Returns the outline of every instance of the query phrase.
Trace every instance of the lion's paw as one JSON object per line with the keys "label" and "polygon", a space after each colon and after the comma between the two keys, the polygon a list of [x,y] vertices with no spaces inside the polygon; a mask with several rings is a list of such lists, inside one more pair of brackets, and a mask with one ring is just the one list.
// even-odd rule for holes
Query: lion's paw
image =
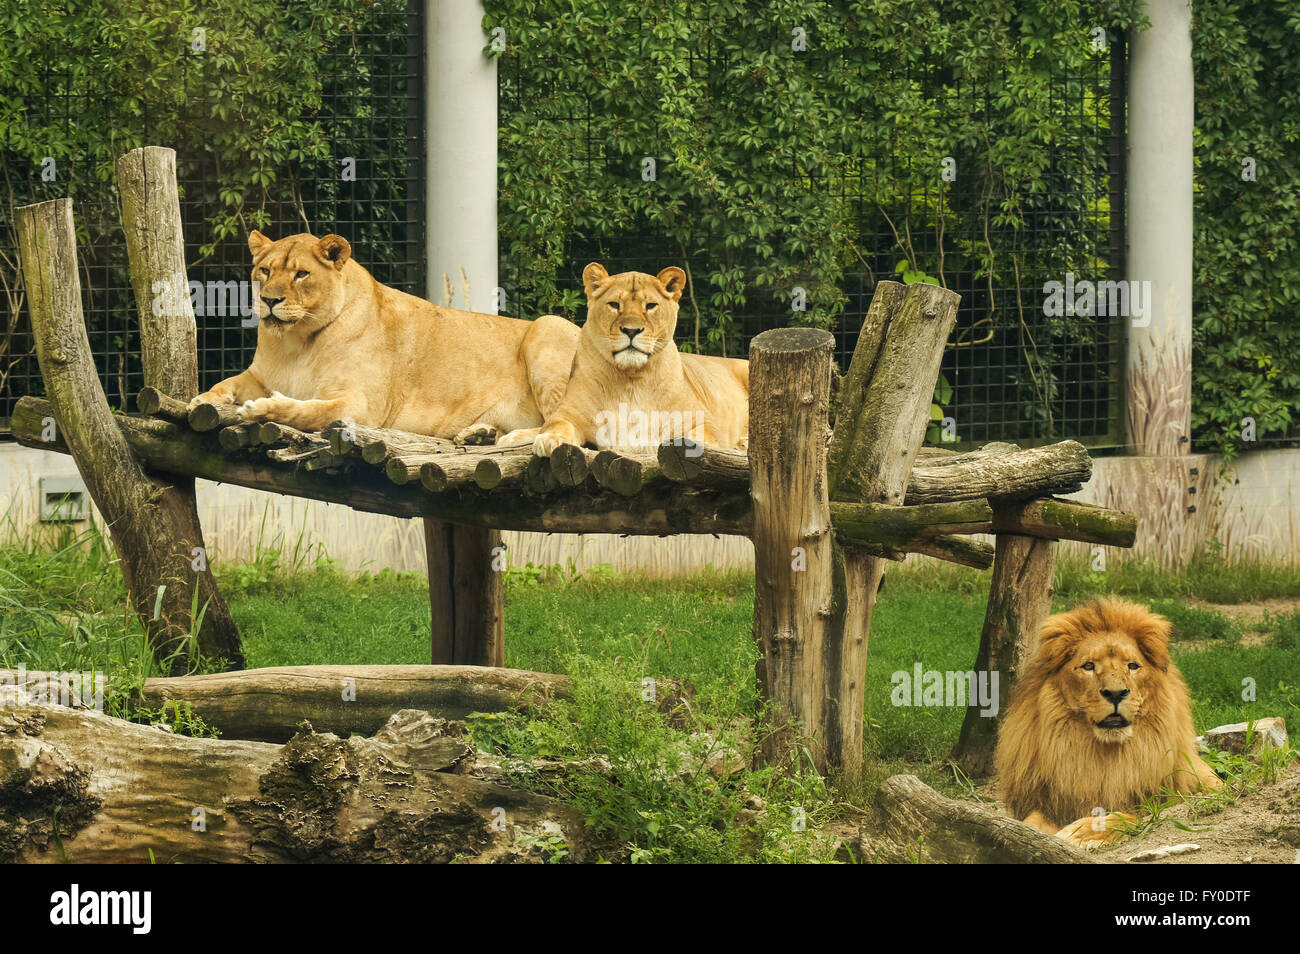
{"label": "lion's paw", "polygon": [[1137,821],[1137,817],[1128,813],[1110,813],[1104,816],[1088,816],[1077,820],[1059,830],[1056,835],[1071,844],[1084,850],[1092,850],[1104,845],[1113,844],[1129,836],[1128,828]]}
{"label": "lion's paw", "polygon": [[487,424],[474,424],[463,429],[454,436],[454,443],[464,445],[491,445],[496,443],[499,431],[495,426]]}
{"label": "lion's paw", "polygon": [[544,433],[540,433],[533,439],[533,453],[535,456],[548,457],[562,444],[567,442],[560,439],[557,435]]}
{"label": "lion's paw", "polygon": [[274,420],[283,422],[285,414],[295,402],[277,391],[273,391],[271,396],[247,401],[239,407],[238,414],[240,421],[246,423],[257,423]]}

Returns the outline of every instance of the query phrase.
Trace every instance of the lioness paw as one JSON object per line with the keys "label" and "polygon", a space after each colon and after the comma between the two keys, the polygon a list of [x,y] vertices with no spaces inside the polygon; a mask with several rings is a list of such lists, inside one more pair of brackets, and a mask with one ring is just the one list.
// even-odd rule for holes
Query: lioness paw
{"label": "lioness paw", "polygon": [[273,420],[283,420],[283,416],[294,402],[276,390],[271,396],[247,401],[240,406],[238,413],[240,420],[245,423],[257,423]]}
{"label": "lioness paw", "polygon": [[496,442],[499,431],[495,426],[487,424],[475,424],[465,428],[455,435],[454,443],[464,445],[491,445]]}
{"label": "lioness paw", "polygon": [[542,433],[537,435],[533,442],[533,452],[535,456],[548,457],[553,453],[555,449],[565,442],[558,435],[552,434]]}

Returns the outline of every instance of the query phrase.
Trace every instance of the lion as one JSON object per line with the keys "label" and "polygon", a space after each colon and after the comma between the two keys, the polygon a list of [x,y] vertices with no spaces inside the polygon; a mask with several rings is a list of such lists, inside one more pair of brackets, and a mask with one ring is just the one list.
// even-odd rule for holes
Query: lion
{"label": "lion", "polygon": [[580,330],[568,320],[551,314],[533,321],[447,309],[379,283],[352,257],[349,242],[337,235],[299,234],[273,241],[255,229],[247,240],[253,256],[253,280],[261,285],[254,303],[259,322],[256,352],[249,368],[192,399],[191,406],[203,402],[240,404],[239,417],[244,422],[274,421],[312,432],[339,420],[454,439],[462,443],[492,443],[502,432],[540,425],[559,404],[567,383]]}
{"label": "lion", "polygon": [[687,439],[722,448],[747,447],[749,370],[747,361],[679,352],[674,340],[679,303],[687,278],[681,268],[667,267],[654,276],[636,271],[610,276],[602,264],[590,263],[582,273],[589,306],[564,400],[540,428],[506,435],[503,444],[532,440],[534,453],[545,457],[561,444],[592,445],[598,448],[647,449],[667,439]]}
{"label": "lion", "polygon": [[1137,816],[1124,811],[1165,790],[1186,795],[1223,784],[1198,753],[1187,686],[1169,654],[1170,623],[1134,602],[1099,599],[1043,621],[1037,648],[1017,682],[999,733],[995,762],[1002,800],[1009,814],[1038,829],[1085,848],[1119,840]]}

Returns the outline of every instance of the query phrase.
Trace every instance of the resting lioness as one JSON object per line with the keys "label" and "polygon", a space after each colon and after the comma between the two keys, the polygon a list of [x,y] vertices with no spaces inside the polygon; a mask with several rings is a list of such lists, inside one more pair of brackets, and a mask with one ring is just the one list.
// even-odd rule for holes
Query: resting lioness
{"label": "resting lioness", "polygon": [[193,402],[240,403],[240,419],[250,422],[272,420],[304,430],[319,430],[337,419],[478,443],[491,443],[500,432],[539,425],[559,405],[571,368],[580,329],[553,314],[531,321],[447,309],[381,284],[351,257],[350,243],[335,234],[319,238],[303,232],[274,242],[256,230],[249,235],[254,281],[261,285],[254,305],[260,319],[256,352],[250,367],[195,398]]}
{"label": "resting lioness", "polygon": [[656,276],[632,271],[611,276],[601,264],[590,263],[582,274],[589,309],[564,399],[539,430],[508,434],[502,442],[515,443],[532,436],[535,454],[548,455],[561,444],[631,449],[653,446],[666,439],[688,438],[717,447],[735,448],[747,446],[749,373],[748,361],[680,353],[674,341],[679,302],[687,276],[679,267],[665,268]]}

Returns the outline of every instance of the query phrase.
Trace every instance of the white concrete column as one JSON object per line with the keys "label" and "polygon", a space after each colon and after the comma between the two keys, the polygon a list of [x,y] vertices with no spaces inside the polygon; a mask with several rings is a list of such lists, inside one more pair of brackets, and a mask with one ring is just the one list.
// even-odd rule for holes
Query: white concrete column
{"label": "white concrete column", "polygon": [[1194,77],[1191,56],[1191,10],[1188,0],[1147,0],[1146,11],[1152,26],[1131,35],[1129,51],[1127,191],[1127,271],[1137,293],[1150,288],[1144,316],[1130,303],[1127,358],[1127,442],[1132,453],[1151,456],[1176,456],[1190,453],[1192,298]]}
{"label": "white concrete column", "polygon": [[[426,210],[427,296],[439,305],[446,300],[444,274],[450,278],[454,293],[453,307],[494,313],[497,278],[497,59],[483,55],[489,39],[482,30],[484,11],[481,0],[425,0],[426,106]],[[463,272],[468,277],[469,291],[467,299]]]}

